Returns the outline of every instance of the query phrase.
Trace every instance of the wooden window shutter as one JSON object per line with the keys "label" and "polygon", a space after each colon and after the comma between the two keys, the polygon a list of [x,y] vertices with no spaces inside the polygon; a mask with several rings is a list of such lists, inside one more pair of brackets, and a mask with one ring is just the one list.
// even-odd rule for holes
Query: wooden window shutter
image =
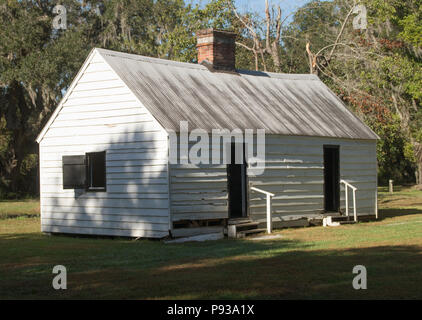
{"label": "wooden window shutter", "polygon": [[63,172],[63,189],[69,189],[86,188],[86,164],[85,155],[77,155],[73,156],[62,156]]}

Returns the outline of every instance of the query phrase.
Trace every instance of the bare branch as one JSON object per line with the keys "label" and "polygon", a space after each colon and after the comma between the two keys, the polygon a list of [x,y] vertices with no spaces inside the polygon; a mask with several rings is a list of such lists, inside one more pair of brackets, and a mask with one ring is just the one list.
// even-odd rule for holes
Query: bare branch
{"label": "bare branch", "polygon": [[233,5],[231,1],[227,1],[229,7],[233,12],[238,20],[243,24],[245,28],[247,28],[249,32],[250,32],[253,37],[257,36],[256,33],[252,27],[239,15],[236,9]]}
{"label": "bare branch", "polygon": [[240,42],[236,41],[235,44],[240,46],[250,51],[254,51],[255,49],[253,47],[249,47],[246,45]]}
{"label": "bare branch", "polygon": [[315,70],[316,64],[316,58],[317,56],[312,53],[310,49],[310,44],[308,41],[306,44],[306,51],[308,55],[309,64],[310,70],[310,74],[315,74],[316,72],[316,68]]}
{"label": "bare branch", "polygon": [[281,18],[282,12],[280,7],[279,5],[277,9],[278,11],[276,22],[276,37],[275,42],[278,44],[280,40],[281,30],[282,23],[281,22]]}
{"label": "bare branch", "polygon": [[265,3],[265,7],[266,25],[266,49],[269,54],[271,50],[270,47],[270,34],[271,18],[269,10],[269,5],[268,0],[266,0]]}
{"label": "bare branch", "polygon": [[338,34],[333,46],[328,56],[327,60],[328,62],[330,61],[333,54],[341,37],[343,33],[347,22],[348,22],[349,18],[353,12],[354,6],[353,6],[346,16],[342,24],[342,26],[339,33]]}

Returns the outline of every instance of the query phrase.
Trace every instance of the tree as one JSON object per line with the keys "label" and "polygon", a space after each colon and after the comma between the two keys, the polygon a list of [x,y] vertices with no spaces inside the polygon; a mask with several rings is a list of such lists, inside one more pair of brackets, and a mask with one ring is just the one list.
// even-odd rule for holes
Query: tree
{"label": "tree", "polygon": [[37,153],[36,137],[70,84],[91,49],[96,46],[132,53],[162,58],[184,61],[196,61],[195,39],[194,32],[203,27],[231,27],[228,21],[229,11],[222,4],[222,0],[211,1],[205,8],[185,4],[183,0],[125,0],[89,1],[63,0],[59,3],[66,8],[66,29],[54,29],[51,23],[58,13],[52,12],[58,1],[0,0],[0,90],[0,198],[6,191],[10,195],[17,195],[29,192],[34,193],[36,189]]}
{"label": "tree", "polygon": [[[420,184],[422,175],[421,125],[421,106],[422,80],[420,45],[418,38],[413,31],[417,29],[414,23],[415,12],[419,12],[417,1],[378,1],[374,0],[358,1],[337,0],[332,2],[324,2],[314,1],[306,6],[318,9],[303,10],[296,14],[293,22],[285,32],[301,40],[297,42],[286,41],[286,52],[294,52],[293,56],[301,57],[294,62],[301,65],[308,61],[309,72],[316,73],[349,105],[384,139],[390,139],[388,126],[394,127],[399,120],[401,139],[395,139],[394,143],[403,144],[389,153],[379,153],[379,163],[393,165],[383,157],[398,158],[394,155],[400,150],[403,164],[398,166],[410,170],[413,166],[404,163],[415,162],[417,169],[413,178]],[[366,30],[357,30],[353,29],[354,7],[359,4],[366,6],[368,17],[368,26]],[[386,174],[394,172],[395,168],[381,170]],[[403,178],[410,179],[404,171]]]}
{"label": "tree", "polygon": [[[255,70],[258,71],[261,62],[264,71],[270,71],[281,72],[283,69],[283,63],[282,59],[283,53],[283,48],[281,42],[287,38],[297,40],[290,35],[286,35],[282,34],[283,26],[289,18],[290,14],[283,16],[280,5],[274,6],[270,6],[269,1],[265,0],[265,17],[263,18],[258,14],[250,13],[240,14],[236,8],[232,0],[227,0],[227,5],[232,11],[237,20],[237,23],[240,27],[243,40],[235,42],[239,47],[245,49],[253,54],[255,65]],[[267,56],[271,57],[269,60]]]}
{"label": "tree", "polygon": [[2,143],[0,158],[1,189],[7,188],[11,192],[16,194],[20,191],[33,191],[35,184],[28,184],[25,177],[32,170],[33,177],[36,164],[36,150],[35,138],[40,126],[55,104],[68,84],[76,69],[87,52],[86,44],[87,30],[72,21],[76,21],[76,16],[83,19],[88,17],[78,2],[72,1],[61,2],[68,7],[68,30],[53,30],[51,26],[53,15],[52,11],[55,5],[54,1],[9,1],[1,0],[0,5],[0,62],[0,115]]}

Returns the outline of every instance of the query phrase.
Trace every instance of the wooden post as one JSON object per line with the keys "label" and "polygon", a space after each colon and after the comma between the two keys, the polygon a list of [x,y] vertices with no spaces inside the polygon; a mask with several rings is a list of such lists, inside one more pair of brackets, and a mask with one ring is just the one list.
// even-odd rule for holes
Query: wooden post
{"label": "wooden post", "polygon": [[271,197],[275,196],[276,195],[257,188],[255,187],[251,187],[251,190],[262,193],[266,195],[266,216],[267,228],[267,232],[270,233],[272,232],[272,214]]}
{"label": "wooden post", "polygon": [[393,194],[393,180],[390,179],[389,182],[389,193],[392,194]]}
{"label": "wooden post", "polygon": [[377,194],[377,190],[376,188],[375,195],[375,216],[377,220],[378,218],[378,205],[377,201],[378,203]]}
{"label": "wooden post", "polygon": [[348,218],[349,214],[349,210],[348,195],[348,187],[345,183],[345,197],[346,215]]}
{"label": "wooden post", "polygon": [[356,208],[357,210],[356,205],[356,191],[357,190],[353,189],[353,198],[354,214],[354,221],[357,222],[357,212]]}
{"label": "wooden post", "polygon": [[269,235],[272,231],[272,218],[271,209],[272,211],[271,204],[271,198],[270,194],[267,194],[266,197],[266,205],[267,213],[266,211],[267,219],[267,233],[269,233]]}

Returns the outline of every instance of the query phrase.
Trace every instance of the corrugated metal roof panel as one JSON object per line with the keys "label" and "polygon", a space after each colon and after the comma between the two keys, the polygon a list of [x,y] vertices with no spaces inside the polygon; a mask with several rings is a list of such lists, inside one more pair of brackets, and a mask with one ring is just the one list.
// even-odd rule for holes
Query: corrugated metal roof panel
{"label": "corrugated metal roof panel", "polygon": [[96,49],[165,129],[179,131],[181,121],[188,121],[190,129],[201,128],[210,132],[213,129],[265,129],[267,134],[274,134],[364,139],[378,139],[377,135],[350,111],[332,91],[322,83],[316,75],[281,74],[247,71],[238,71],[237,73],[211,72],[205,66],[146,57],[101,49]]}

